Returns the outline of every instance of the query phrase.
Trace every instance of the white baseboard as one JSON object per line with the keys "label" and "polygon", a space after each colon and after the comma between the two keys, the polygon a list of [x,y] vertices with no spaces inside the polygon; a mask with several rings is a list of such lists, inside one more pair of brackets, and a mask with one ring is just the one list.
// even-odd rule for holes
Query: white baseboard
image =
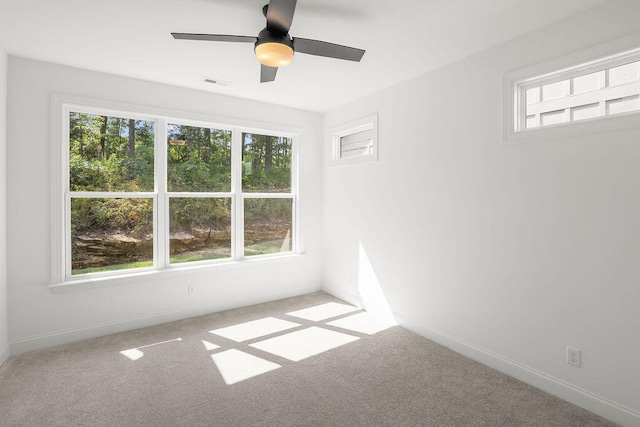
{"label": "white baseboard", "polygon": [[84,327],[58,331],[52,333],[39,335],[9,342],[10,355],[14,355],[78,341],[156,325],[190,318],[237,308],[287,298],[320,290],[317,285],[295,294],[271,295],[266,298],[255,298],[249,299],[245,298],[235,301],[229,301],[219,304],[199,306],[149,315],[90,325]]}
{"label": "white baseboard", "polygon": [[363,303],[362,299],[358,296],[353,294],[336,289],[327,287],[323,287],[322,291],[335,297],[340,299],[345,302],[349,303],[360,308],[363,308]]}
{"label": "white baseboard", "polygon": [[0,367],[2,366],[4,362],[8,359],[10,355],[9,346],[7,343],[4,347],[0,348]]}
{"label": "white baseboard", "polygon": [[[474,360],[542,390],[623,426],[634,427],[640,426],[640,413],[631,409],[549,375],[485,349],[447,334],[420,325],[411,318],[394,312],[394,317],[399,325],[409,330]],[[361,307],[363,302],[359,296],[332,288],[324,287],[323,291],[354,305]]]}
{"label": "white baseboard", "polygon": [[10,342],[10,346],[11,354],[14,355],[78,341],[146,327],[197,316],[207,314],[215,311],[215,308],[208,307],[206,308],[195,308],[169,312],[142,317],[133,318],[117,321],[91,325],[84,327],[58,331],[48,334],[38,335]]}

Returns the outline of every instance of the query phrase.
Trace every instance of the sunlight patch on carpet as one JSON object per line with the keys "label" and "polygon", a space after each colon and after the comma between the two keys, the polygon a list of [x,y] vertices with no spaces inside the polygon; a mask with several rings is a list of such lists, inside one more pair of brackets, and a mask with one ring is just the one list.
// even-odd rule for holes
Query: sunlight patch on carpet
{"label": "sunlight patch on carpet", "polygon": [[339,327],[345,329],[370,335],[380,332],[389,328],[395,326],[395,322],[381,317],[370,314],[366,312],[362,312],[357,314],[327,323],[329,325]]}
{"label": "sunlight patch on carpet", "polygon": [[221,352],[211,355],[212,358],[226,384],[231,385],[277,369],[282,366],[250,354],[234,349]]}
{"label": "sunlight patch on carpet", "polygon": [[182,338],[178,338],[174,339],[146,345],[126,350],[119,352],[123,355],[133,361],[137,360],[143,357],[145,353],[139,349],[146,348],[178,341],[182,341]]}
{"label": "sunlight patch on carpet", "polygon": [[272,317],[266,318],[235,325],[210,331],[210,333],[230,339],[237,342],[240,342],[279,332],[300,326],[300,324]]}
{"label": "sunlight patch on carpet", "polygon": [[332,302],[329,303],[323,304],[316,306],[292,312],[286,313],[288,315],[312,321],[319,321],[327,319],[360,310],[354,306]]}
{"label": "sunlight patch on carpet", "polygon": [[201,340],[206,350],[210,351],[213,350],[220,348],[220,346],[204,340]]}
{"label": "sunlight patch on carpet", "polygon": [[250,346],[287,359],[293,361],[299,361],[360,339],[357,337],[317,327],[310,327],[310,328],[290,333],[263,341],[249,345]]}

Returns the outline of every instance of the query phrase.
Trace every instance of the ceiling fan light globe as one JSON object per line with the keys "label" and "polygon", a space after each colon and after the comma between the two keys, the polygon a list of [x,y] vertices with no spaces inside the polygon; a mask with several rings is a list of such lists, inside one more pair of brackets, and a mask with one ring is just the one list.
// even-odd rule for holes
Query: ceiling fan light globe
{"label": "ceiling fan light globe", "polygon": [[276,42],[269,42],[260,44],[255,47],[255,52],[257,60],[263,65],[271,67],[282,67],[288,65],[292,60],[294,53],[293,49],[289,46],[285,44]]}

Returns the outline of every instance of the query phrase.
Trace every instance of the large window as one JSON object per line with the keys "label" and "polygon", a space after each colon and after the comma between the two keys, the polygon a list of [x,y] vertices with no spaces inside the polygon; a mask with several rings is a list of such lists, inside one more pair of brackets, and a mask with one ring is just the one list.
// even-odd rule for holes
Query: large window
{"label": "large window", "polygon": [[63,237],[65,251],[63,263],[65,279],[84,277],[89,274],[104,276],[154,269],[159,270],[187,265],[217,263],[249,257],[295,252],[295,176],[294,135],[193,121],[77,106],[65,105],[63,111],[64,168]]}

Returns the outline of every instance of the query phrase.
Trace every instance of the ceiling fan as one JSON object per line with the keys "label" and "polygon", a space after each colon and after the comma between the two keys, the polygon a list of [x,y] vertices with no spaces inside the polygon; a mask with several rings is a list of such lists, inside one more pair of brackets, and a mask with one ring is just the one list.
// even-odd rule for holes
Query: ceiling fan
{"label": "ceiling fan", "polygon": [[294,52],[359,62],[364,54],[364,50],[317,40],[293,37],[288,34],[291,26],[297,0],[270,0],[269,4],[263,6],[263,13],[266,18],[267,25],[256,37],[232,35],[180,33],[171,33],[175,39],[254,43],[254,48],[257,59],[261,64],[261,83],[274,81],[278,68],[289,64],[293,58]]}

